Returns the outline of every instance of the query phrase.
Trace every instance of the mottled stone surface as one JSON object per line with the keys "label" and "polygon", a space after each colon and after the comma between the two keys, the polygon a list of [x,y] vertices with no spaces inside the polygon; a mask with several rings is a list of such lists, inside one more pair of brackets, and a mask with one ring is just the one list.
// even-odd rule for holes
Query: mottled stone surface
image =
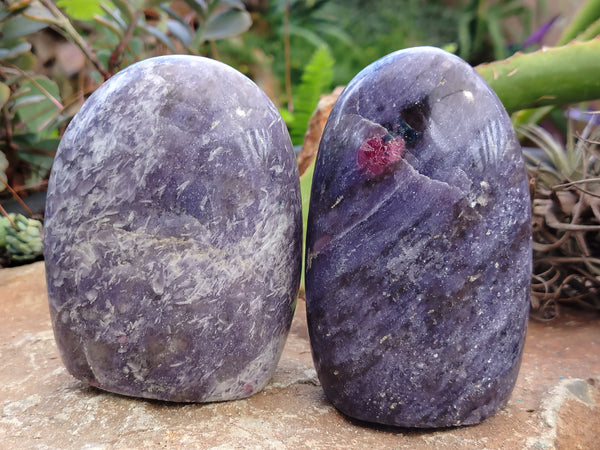
{"label": "mottled stone surface", "polygon": [[316,370],[329,400],[346,415],[363,420],[409,427],[439,427],[474,424],[492,415],[505,404],[517,378],[526,330],[531,270],[530,208],[527,180],[514,130],[499,100],[473,69],[457,57],[434,48],[416,48],[390,54],[363,70],[344,90],[330,116],[319,148],[312,188],[307,236],[306,287],[308,324]]}
{"label": "mottled stone surface", "polygon": [[89,98],[67,129],[58,151],[49,183],[45,228],[45,250],[50,310],[57,343],[65,366],[74,376],[100,388],[127,395],[174,401],[219,401],[249,396],[263,388],[273,374],[290,326],[299,281],[301,245],[301,219],[298,174],[289,135],[276,108],[256,85],[232,68],[213,60],[186,56],[169,56],[143,61],[115,75]]}

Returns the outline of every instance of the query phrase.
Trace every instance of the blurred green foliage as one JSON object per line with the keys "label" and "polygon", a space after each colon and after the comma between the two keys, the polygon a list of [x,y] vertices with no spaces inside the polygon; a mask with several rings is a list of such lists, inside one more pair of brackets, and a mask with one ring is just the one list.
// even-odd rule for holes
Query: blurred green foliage
{"label": "blurred green foliage", "polygon": [[[345,84],[364,67],[387,53],[410,46],[421,45],[443,46],[457,39],[457,23],[459,10],[447,6],[441,1],[395,0],[379,0],[375,2],[360,0],[274,0],[269,2],[268,8],[255,18],[255,26],[242,37],[248,54],[236,56],[247,56],[252,48],[260,48],[268,57],[275,77],[283,82],[285,75],[284,39],[286,6],[289,7],[290,60],[292,85],[299,85],[305,67],[316,49],[327,46],[336,62],[332,80],[333,85]],[[232,44],[224,41],[217,45],[231,48]]]}
{"label": "blurred green foliage", "polygon": [[[65,126],[88,94],[114,73],[138,60],[164,53],[204,54],[209,41],[235,36],[247,30],[253,21],[241,0],[184,0],[189,12],[185,18],[171,8],[171,3],[152,0],[121,1],[83,0],[19,0],[3,2],[0,12],[0,116],[2,127],[0,142],[3,163],[0,167],[0,191],[5,191],[8,184],[17,189],[38,189],[48,175],[54,154]],[[46,69],[39,56],[45,51],[44,45],[36,49],[33,45],[45,41],[56,42],[61,37],[78,47],[86,61],[78,78],[65,79]]]}
{"label": "blurred green foliage", "polygon": [[[459,56],[472,64],[477,64],[506,58],[512,53],[511,48],[516,43],[522,42],[530,32],[532,17],[532,10],[520,0],[471,0],[462,8],[458,22],[458,34]],[[514,19],[522,24],[521,36],[512,36],[513,41],[511,45],[505,32],[504,22],[509,19]]]}
{"label": "blurred green foliage", "polygon": [[306,66],[301,78],[301,82],[295,91],[293,106],[293,112],[291,116],[287,121],[291,139],[294,145],[302,145],[307,127],[309,121],[314,111],[320,96],[329,89],[333,75],[334,61],[327,46],[324,46],[317,49]]}
{"label": "blurred green foliage", "polygon": [[[188,0],[172,1],[144,0],[6,0],[0,8],[0,190],[5,198],[11,186],[21,192],[43,189],[57,146],[66,126],[85,98],[107,78],[136,61],[160,54],[185,53],[213,57],[233,66],[257,82],[284,113],[295,145],[301,145],[307,124],[321,94],[329,92],[334,86],[345,84],[371,62],[398,49],[422,45],[438,46],[455,51],[472,64],[510,56],[530,31],[531,14],[519,0],[465,0],[456,2],[437,0],[276,0],[254,3],[257,9],[249,11],[242,0]],[[79,49],[85,60],[80,72],[61,78],[40,57],[43,49],[35,47],[45,39],[68,41]],[[600,0],[589,0],[563,36],[563,41],[575,35],[581,40],[590,39],[600,30]],[[521,68],[539,72],[534,63],[537,55],[525,60]],[[508,34],[507,20],[518,24],[518,33]],[[490,66],[490,78],[499,84],[495,67]],[[569,51],[575,65],[578,61],[573,49]],[[504,89],[509,92],[514,86],[509,82]],[[594,43],[581,48],[591,51]],[[513,78],[512,70],[506,77]]]}

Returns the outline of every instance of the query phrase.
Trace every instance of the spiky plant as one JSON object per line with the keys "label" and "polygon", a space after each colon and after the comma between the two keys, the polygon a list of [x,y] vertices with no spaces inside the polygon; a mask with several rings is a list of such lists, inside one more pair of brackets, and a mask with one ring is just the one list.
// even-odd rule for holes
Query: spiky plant
{"label": "spiky plant", "polygon": [[600,310],[600,128],[592,119],[578,135],[570,123],[565,146],[558,142],[549,132],[537,125],[521,126],[518,131],[536,145],[538,149],[526,150],[524,154],[530,179],[530,187],[532,195],[533,256],[532,317],[544,320],[550,320],[558,316],[561,304],[574,304],[590,310]]}
{"label": "spiky plant", "polygon": [[21,214],[10,213],[5,216],[0,216],[0,259],[5,258],[11,263],[19,263],[28,262],[36,259],[42,255],[42,225],[39,220],[27,218]]}

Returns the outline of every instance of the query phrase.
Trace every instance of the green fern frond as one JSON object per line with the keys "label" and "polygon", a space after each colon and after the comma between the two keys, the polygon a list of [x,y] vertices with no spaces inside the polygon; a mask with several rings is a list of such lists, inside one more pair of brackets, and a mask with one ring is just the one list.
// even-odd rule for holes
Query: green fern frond
{"label": "green fern frond", "polygon": [[301,79],[301,83],[298,87],[294,97],[294,115],[293,120],[290,124],[290,134],[294,145],[298,145],[302,144],[309,120],[316,107],[320,96],[330,89],[333,77],[333,72],[334,60],[329,50],[326,46],[322,46],[315,51],[309,62],[304,69]]}

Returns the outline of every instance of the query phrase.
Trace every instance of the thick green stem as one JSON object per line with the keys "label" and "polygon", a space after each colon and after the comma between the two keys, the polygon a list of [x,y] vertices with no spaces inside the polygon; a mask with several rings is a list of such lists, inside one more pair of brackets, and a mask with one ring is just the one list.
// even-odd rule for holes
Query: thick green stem
{"label": "thick green stem", "polygon": [[530,54],[518,53],[507,59],[477,66],[476,69],[497,94],[509,113],[528,108],[533,108],[548,105],[560,105],[596,99],[600,98],[600,37],[586,42],[574,41],[562,47],[546,48]]}

